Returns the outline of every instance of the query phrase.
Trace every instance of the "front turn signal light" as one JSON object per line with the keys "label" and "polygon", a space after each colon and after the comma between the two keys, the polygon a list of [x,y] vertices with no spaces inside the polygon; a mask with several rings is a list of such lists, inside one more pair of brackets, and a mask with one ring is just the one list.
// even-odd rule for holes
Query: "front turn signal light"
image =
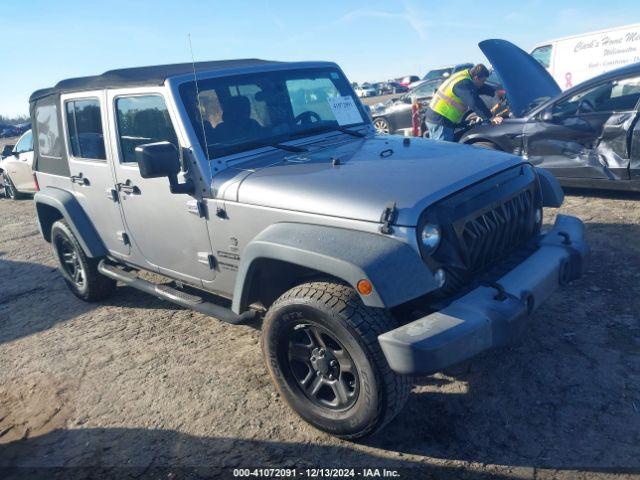
{"label": "front turn signal light", "polygon": [[373,290],[373,287],[370,281],[365,279],[363,279],[357,282],[357,289],[360,294],[366,296],[371,294]]}

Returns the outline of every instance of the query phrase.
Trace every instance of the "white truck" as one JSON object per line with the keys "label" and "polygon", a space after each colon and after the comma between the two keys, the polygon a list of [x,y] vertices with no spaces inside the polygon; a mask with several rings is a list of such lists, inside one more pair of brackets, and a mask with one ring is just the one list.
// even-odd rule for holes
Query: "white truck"
{"label": "white truck", "polygon": [[532,49],[531,54],[538,61],[549,71],[560,87],[564,90],[604,72],[636,62],[640,62],[640,23],[631,25],[612,28],[543,42],[538,44]]}

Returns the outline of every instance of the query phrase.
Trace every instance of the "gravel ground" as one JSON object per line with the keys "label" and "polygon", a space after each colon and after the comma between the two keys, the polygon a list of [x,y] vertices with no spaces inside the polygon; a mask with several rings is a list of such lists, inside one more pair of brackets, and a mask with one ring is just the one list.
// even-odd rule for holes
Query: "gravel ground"
{"label": "gravel ground", "polygon": [[[32,202],[0,199],[0,366],[0,476],[11,473],[6,467],[84,467],[88,470],[63,470],[93,479],[110,467],[129,467],[118,471],[119,478],[153,476],[156,467],[188,468],[192,479],[219,473],[205,466],[333,466],[419,468],[401,478],[443,477],[462,478],[598,478],[616,475],[636,477],[640,468],[640,196],[620,194],[594,194],[577,191],[568,196],[562,212],[578,215],[587,223],[592,255],[585,277],[558,292],[531,319],[530,330],[518,345],[487,353],[440,374],[418,379],[406,409],[380,434],[359,443],[343,442],[315,430],[296,417],[277,395],[267,376],[259,351],[259,331],[249,326],[231,326],[122,286],[110,300],[92,305],[79,301],[68,291],[56,270],[50,248],[39,235]],[[546,221],[551,222],[556,212],[548,210]],[[24,479],[22,469],[12,472]],[[181,478],[176,473],[160,478]]]}

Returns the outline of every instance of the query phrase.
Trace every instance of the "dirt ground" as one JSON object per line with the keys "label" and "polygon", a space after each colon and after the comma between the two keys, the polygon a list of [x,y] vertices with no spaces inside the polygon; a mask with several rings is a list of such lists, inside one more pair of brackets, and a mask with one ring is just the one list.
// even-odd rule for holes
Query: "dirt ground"
{"label": "dirt ground", "polygon": [[[441,374],[418,379],[406,409],[380,434],[359,443],[344,442],[314,430],[291,412],[274,390],[267,375],[259,351],[259,331],[249,326],[231,326],[122,286],[110,300],[90,306],[71,296],[57,272],[50,248],[38,233],[32,200],[0,202],[0,475],[30,476],[8,467],[76,467],[73,477],[96,478],[118,466],[118,478],[182,478],[199,478],[222,473],[214,467],[341,466],[413,469],[400,478],[601,478],[615,475],[640,477],[640,195],[596,193],[573,191],[560,212],[578,215],[586,222],[593,255],[584,277],[556,293],[531,319],[529,331],[519,344],[487,353]],[[545,221],[550,223],[557,212],[548,210]],[[155,468],[170,466],[174,473]]]}

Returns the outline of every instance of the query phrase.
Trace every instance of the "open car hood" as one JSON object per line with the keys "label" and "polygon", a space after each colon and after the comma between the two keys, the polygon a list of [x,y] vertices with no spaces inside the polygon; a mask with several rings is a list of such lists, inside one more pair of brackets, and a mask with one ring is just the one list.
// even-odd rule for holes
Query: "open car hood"
{"label": "open car hood", "polygon": [[547,99],[552,98],[561,93],[561,89],[556,82],[543,66],[530,55],[515,45],[505,40],[497,39],[490,39],[479,42],[479,47],[495,69],[502,80],[512,113],[518,117],[522,116],[530,107],[534,103],[543,98]]}

